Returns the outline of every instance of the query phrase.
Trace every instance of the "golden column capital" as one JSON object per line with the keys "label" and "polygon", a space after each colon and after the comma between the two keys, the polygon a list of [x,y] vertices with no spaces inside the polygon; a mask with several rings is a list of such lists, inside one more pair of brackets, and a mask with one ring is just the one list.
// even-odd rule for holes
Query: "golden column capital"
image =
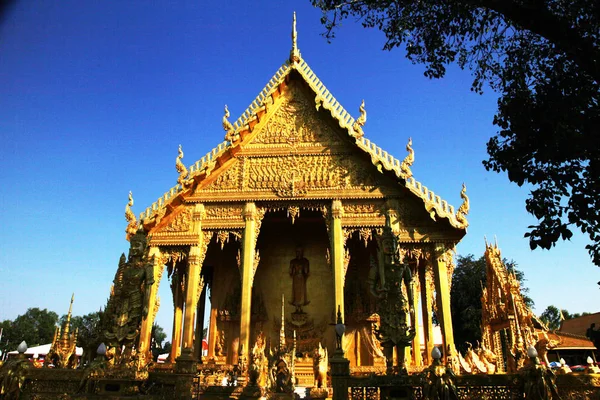
{"label": "golden column capital", "polygon": [[343,206],[342,201],[338,199],[334,199],[332,202],[331,211],[331,215],[333,219],[340,219],[342,218],[344,214],[344,210]]}

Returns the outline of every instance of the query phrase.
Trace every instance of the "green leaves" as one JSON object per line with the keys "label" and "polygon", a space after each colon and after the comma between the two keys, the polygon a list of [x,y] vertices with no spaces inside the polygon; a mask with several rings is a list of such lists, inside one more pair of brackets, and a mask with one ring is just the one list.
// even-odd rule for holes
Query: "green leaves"
{"label": "green leaves", "polygon": [[539,220],[539,224],[531,226],[527,234],[532,250],[538,247],[549,249],[558,241],[571,238],[573,225],[589,237],[592,243],[587,246],[594,263],[600,266],[600,187],[600,150],[598,132],[600,121],[600,2],[587,0],[539,2],[508,0],[419,0],[370,0],[356,1],[334,0],[312,0],[312,4],[323,11],[322,22],[326,29],[325,36],[332,40],[336,29],[344,19],[352,17],[362,22],[363,26],[377,28],[386,35],[385,50],[402,47],[408,60],[425,66],[424,75],[429,78],[442,78],[448,64],[456,62],[461,68],[469,68],[473,75],[472,90],[480,94],[486,85],[499,93],[498,109],[493,122],[500,130],[487,144],[489,159],[483,162],[486,169],[497,172],[506,172],[510,181],[519,185],[532,184],[534,188],[525,208]]}

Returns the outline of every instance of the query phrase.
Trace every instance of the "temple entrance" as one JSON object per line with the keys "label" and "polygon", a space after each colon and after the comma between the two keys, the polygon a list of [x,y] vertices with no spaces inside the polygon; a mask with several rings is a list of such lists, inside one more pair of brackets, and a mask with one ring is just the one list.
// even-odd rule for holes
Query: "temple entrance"
{"label": "temple entrance", "polygon": [[334,351],[334,339],[332,330],[329,324],[334,321],[333,274],[328,258],[329,250],[329,241],[325,221],[320,211],[290,207],[285,209],[267,212],[263,220],[257,243],[258,252],[260,259],[254,281],[252,297],[252,344],[259,333],[263,333],[268,346],[276,347],[279,343],[282,313],[284,313],[286,339],[291,348],[295,332],[297,357],[308,358],[320,343]]}
{"label": "temple entrance", "polygon": [[376,298],[369,293],[376,288],[370,287],[379,283],[373,282],[369,272],[373,268],[378,268],[378,253],[377,242],[372,237],[361,236],[358,232],[354,232],[348,239],[346,244],[348,267],[345,280],[344,293],[346,332],[343,345],[346,356],[349,360],[352,367],[384,365],[383,354],[374,333],[375,326],[379,321],[376,311]]}

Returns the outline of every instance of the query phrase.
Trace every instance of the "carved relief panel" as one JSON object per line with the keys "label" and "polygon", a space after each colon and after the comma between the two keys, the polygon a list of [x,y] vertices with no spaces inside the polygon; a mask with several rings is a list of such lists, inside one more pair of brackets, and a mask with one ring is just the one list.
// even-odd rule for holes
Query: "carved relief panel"
{"label": "carved relief panel", "polygon": [[295,143],[329,145],[342,143],[340,136],[335,132],[334,128],[321,120],[315,107],[315,102],[297,82],[292,82],[284,91],[280,105],[269,118],[269,120],[255,138],[251,145],[275,144],[297,144]]}

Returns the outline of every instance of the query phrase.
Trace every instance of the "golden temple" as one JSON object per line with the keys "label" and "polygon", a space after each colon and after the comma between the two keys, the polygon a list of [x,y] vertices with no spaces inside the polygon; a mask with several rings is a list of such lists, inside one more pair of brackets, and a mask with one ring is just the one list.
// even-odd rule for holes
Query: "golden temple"
{"label": "golden temple", "polygon": [[[553,345],[546,330],[533,325],[535,318],[522,299],[517,279],[506,271],[497,246],[486,245],[487,286],[483,291],[482,346],[463,357],[454,346],[450,297],[454,248],[466,233],[469,202],[464,183],[460,191],[461,205],[456,209],[414,178],[411,168],[415,160],[411,137],[407,139],[406,154],[401,162],[368,139],[366,103],[361,100],[356,120],[337,101],[306,63],[299,50],[294,14],[291,54],[239,118],[231,123],[227,105],[222,119],[225,140],[188,168],[184,163],[184,151],[179,145],[175,162],[174,186],[136,218],[131,191],[125,210],[126,238],[130,243],[129,256],[121,255],[107,304],[99,322],[102,340],[95,360],[74,371],[76,334],[69,333],[70,308],[65,328],[56,332],[51,351],[58,368],[31,368],[21,348],[19,356],[0,368],[0,398],[136,398],[297,399],[299,387],[307,398],[374,399],[524,398],[555,399],[558,394],[555,375],[539,362]],[[166,365],[155,364],[151,353],[153,324],[161,302],[157,293],[166,269],[173,305],[172,348]],[[598,380],[565,375],[559,377],[562,394],[600,394]],[[208,353],[203,355],[204,314],[210,315],[208,326]],[[434,347],[434,314],[441,329],[442,347]],[[541,387],[547,393],[542,396],[531,395]]]}
{"label": "golden temple", "polygon": [[[442,326],[445,353],[454,351],[449,295],[453,267],[452,250],[466,233],[469,205],[465,187],[461,190],[462,204],[457,210],[414,178],[411,169],[414,159],[412,140],[408,137],[407,154],[402,162],[368,140],[365,102],[361,103],[356,120],[337,101],[305,61],[298,48],[294,22],[290,56],[237,120],[232,122],[226,105],[223,120],[225,140],[189,168],[184,165],[181,145],[176,159],[177,183],[136,219],[127,205],[128,238],[142,227],[149,237],[149,256],[153,258],[154,284],[150,288],[148,309],[156,312],[158,286],[166,266],[171,279],[174,307],[172,362],[186,349],[193,351],[195,359],[201,362],[199,353],[207,286],[211,292],[208,356],[201,360],[237,364],[240,356],[246,357],[260,333],[275,344],[280,322],[279,304],[282,294],[291,300],[286,308],[285,323],[290,339],[292,330],[298,333],[298,351],[309,355],[321,343],[332,352],[334,344],[333,321],[338,306],[347,327],[343,345],[352,367],[374,366],[383,355],[374,341],[373,326],[377,320],[375,301],[370,295],[371,285],[381,287],[383,278],[369,284],[369,274],[383,271],[383,256],[380,250],[381,233],[388,217],[397,242],[401,259],[410,263],[412,291],[410,325],[423,332],[425,352],[421,352],[419,331],[406,358],[415,370],[430,363],[433,307]],[[148,352],[153,315],[152,311],[142,324],[139,352]]]}

